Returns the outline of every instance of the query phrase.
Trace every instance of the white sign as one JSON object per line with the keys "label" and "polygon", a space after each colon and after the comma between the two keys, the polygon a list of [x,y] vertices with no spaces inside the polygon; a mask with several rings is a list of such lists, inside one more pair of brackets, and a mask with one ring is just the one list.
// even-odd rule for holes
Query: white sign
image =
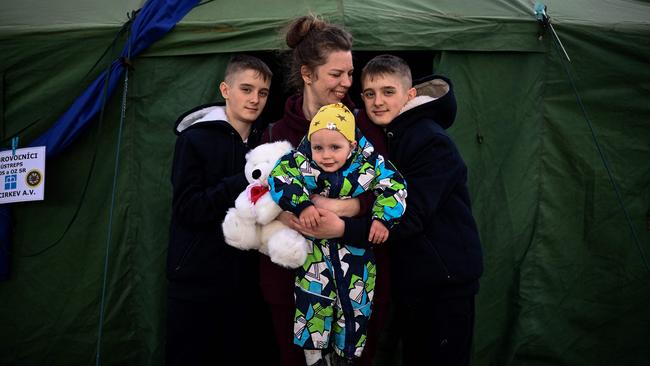
{"label": "white sign", "polygon": [[45,164],[45,145],[40,147],[15,149],[15,154],[12,150],[0,151],[0,204],[15,202],[44,200]]}

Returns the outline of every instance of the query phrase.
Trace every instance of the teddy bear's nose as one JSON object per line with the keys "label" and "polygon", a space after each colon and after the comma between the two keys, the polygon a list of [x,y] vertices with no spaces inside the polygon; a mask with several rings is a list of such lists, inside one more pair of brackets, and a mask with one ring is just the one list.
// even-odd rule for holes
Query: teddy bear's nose
{"label": "teddy bear's nose", "polygon": [[252,173],[252,178],[254,179],[256,179],[260,178],[261,175],[261,171],[259,169],[255,169]]}

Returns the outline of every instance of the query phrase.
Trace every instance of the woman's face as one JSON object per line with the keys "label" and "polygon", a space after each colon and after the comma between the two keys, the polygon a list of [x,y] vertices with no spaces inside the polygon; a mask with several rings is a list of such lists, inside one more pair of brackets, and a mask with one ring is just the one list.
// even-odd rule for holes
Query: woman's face
{"label": "woman's face", "polygon": [[308,103],[319,108],[324,105],[340,102],[344,98],[352,84],[353,64],[351,51],[333,51],[328,55],[326,63],[318,67],[314,70],[308,70],[303,65],[302,73],[305,84],[305,98],[312,98]]}

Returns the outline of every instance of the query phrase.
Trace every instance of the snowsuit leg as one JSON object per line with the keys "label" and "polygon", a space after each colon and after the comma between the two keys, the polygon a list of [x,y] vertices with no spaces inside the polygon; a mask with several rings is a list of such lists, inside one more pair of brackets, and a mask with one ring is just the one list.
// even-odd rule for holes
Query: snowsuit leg
{"label": "snowsuit leg", "polygon": [[295,294],[296,298],[296,314],[294,320],[294,343],[306,349],[324,349],[328,347],[332,334],[334,350],[343,357],[353,359],[361,356],[366,339],[366,330],[371,311],[371,304],[374,292],[376,270],[372,250],[339,245],[334,241],[320,240],[315,243],[310,243],[309,251],[306,262],[301,268],[297,269]]}
{"label": "snowsuit leg", "polygon": [[305,264],[296,270],[295,296],[296,304],[296,310],[294,320],[294,343],[305,349],[324,349],[328,347],[332,326],[337,293],[328,246],[308,241],[308,254]]}
{"label": "snowsuit leg", "polygon": [[333,258],[334,263],[338,262],[340,266],[335,266],[335,271],[340,271],[336,276],[338,292],[336,311],[336,323],[333,330],[334,336],[333,346],[335,351],[341,356],[350,359],[354,359],[360,357],[366,342],[366,332],[372,309],[371,305],[374,295],[376,268],[372,250],[345,245],[339,248]]}

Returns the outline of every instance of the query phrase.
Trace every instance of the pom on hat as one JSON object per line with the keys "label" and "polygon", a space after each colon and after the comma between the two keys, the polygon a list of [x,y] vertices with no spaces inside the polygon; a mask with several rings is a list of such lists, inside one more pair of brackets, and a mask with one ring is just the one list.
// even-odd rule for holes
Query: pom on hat
{"label": "pom on hat", "polygon": [[351,111],[342,103],[337,103],[322,106],[311,121],[308,133],[308,140],[311,140],[311,135],[315,132],[322,129],[326,129],[339,131],[345,138],[351,142],[355,142],[355,118]]}

